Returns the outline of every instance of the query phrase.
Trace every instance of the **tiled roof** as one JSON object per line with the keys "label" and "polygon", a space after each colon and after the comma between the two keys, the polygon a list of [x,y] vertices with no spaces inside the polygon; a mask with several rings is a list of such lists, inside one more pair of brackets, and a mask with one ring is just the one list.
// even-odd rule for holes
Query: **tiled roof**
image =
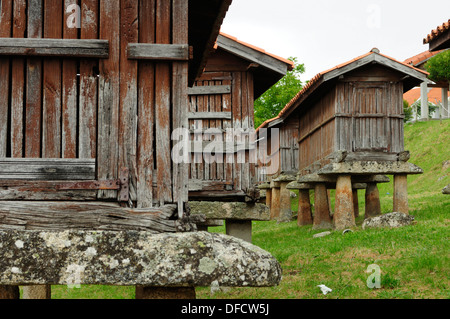
{"label": "tiled roof", "polygon": [[427,50],[427,51],[421,53],[405,60],[404,63],[411,65],[416,67],[417,66],[425,62],[431,58],[432,57],[442,52],[444,50],[434,51],[436,52],[431,52]]}
{"label": "tiled roof", "polygon": [[432,30],[430,34],[425,38],[424,37],[423,43],[426,44],[430,43],[430,42],[438,37],[445,32],[450,29],[450,20],[449,18],[448,22],[444,22],[442,25],[437,27],[436,29]]}
{"label": "tiled roof", "polygon": [[260,52],[287,64],[288,65],[288,69],[291,70],[294,68],[294,62],[276,55],[267,52],[263,49],[250,44],[242,41],[230,35],[220,32],[220,36],[221,35],[234,41],[252,49],[256,51]]}
{"label": "tiled roof", "polygon": [[336,66],[323,72],[319,73],[309,81],[297,95],[283,108],[277,117],[268,120],[263,123],[258,129],[263,128],[272,122],[281,118],[305,95],[311,91],[313,91],[315,86],[322,80],[325,75],[331,72],[342,68],[364,58],[373,54],[377,54],[382,56],[388,59],[408,67],[414,70],[424,74],[428,76],[429,74],[428,72],[421,70],[403,62],[398,61],[390,57],[380,53],[378,49],[374,48],[369,52],[356,58]]}

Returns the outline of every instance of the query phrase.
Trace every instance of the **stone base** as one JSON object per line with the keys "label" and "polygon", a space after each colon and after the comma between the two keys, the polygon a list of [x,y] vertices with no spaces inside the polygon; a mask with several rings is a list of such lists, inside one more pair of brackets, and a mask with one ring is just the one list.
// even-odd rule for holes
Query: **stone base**
{"label": "stone base", "polygon": [[253,242],[252,241],[252,221],[245,221],[227,220],[226,223],[226,234],[243,240],[249,243]]}
{"label": "stone base", "polygon": [[147,232],[131,231],[114,232],[110,231],[73,231],[54,232],[32,231],[0,231],[0,285],[18,286],[33,285],[100,285],[170,287],[186,287],[209,286],[214,282],[226,287],[264,287],[278,285],[281,279],[281,267],[272,255],[258,247],[227,235],[202,232],[151,235]]}

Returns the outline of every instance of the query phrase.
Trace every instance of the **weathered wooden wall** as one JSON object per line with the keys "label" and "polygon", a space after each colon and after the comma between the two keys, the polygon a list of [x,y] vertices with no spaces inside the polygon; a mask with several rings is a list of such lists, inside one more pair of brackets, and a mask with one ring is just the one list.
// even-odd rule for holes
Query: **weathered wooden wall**
{"label": "weathered wooden wall", "polygon": [[[221,140],[222,145],[234,137],[226,132],[233,133],[243,132],[243,138],[248,146],[249,134],[254,128],[254,103],[253,76],[251,72],[247,71],[248,65],[232,57],[219,55],[212,58],[208,63],[206,71],[190,90],[189,123],[192,141],[198,139],[201,132],[205,145],[214,140]],[[207,155],[199,153],[194,153],[191,158],[191,162],[189,166],[190,196],[206,196],[215,192],[226,196],[243,195],[242,191],[252,187],[256,181],[256,175],[255,163],[250,161],[248,147],[240,148],[233,147],[227,149],[224,144],[222,153],[216,148],[212,158]],[[223,163],[217,163],[218,159]]]}
{"label": "weathered wooden wall", "polygon": [[[188,1],[184,0],[32,0],[5,0],[1,2],[0,38],[23,38],[26,46],[34,48],[24,50],[9,42],[0,53],[0,158],[81,159],[95,159],[95,180],[116,180],[123,166],[129,169],[129,193],[131,201],[138,207],[162,206],[167,203],[182,203],[187,201],[187,175],[182,165],[171,164],[171,133],[173,128],[187,127],[187,112],[188,40]],[[0,181],[0,199],[36,199],[36,189],[32,194],[23,186],[1,186],[12,183]],[[155,57],[144,50],[144,44],[170,44],[182,51],[182,55]],[[69,5],[78,5],[80,9],[81,28],[70,28],[66,22],[74,17],[75,11],[67,10]],[[118,199],[118,190],[98,190],[98,199]],[[73,199],[82,199],[85,191],[72,190]],[[54,39],[47,48],[48,42],[33,42],[29,39]],[[63,191],[62,199],[67,200],[71,195]],[[130,54],[129,46],[134,48],[135,56]],[[85,198],[92,199],[92,190]],[[79,42],[61,42],[62,39]],[[59,197],[53,193],[52,199]],[[81,50],[87,44],[87,50]],[[58,45],[67,46],[61,49]]]}
{"label": "weathered wooden wall", "polygon": [[299,169],[302,169],[323,158],[335,150],[335,136],[336,132],[335,127],[335,114],[336,92],[335,90],[331,90],[323,96],[303,113],[299,117],[300,134],[299,141]]}

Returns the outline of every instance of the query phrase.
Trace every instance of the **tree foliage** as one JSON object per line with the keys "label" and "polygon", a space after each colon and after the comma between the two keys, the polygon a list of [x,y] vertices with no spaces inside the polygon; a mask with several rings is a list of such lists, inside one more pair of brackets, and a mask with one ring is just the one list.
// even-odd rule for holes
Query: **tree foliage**
{"label": "tree foliage", "polygon": [[426,63],[425,68],[430,74],[430,79],[436,82],[450,81],[450,49],[445,51],[438,54],[433,57]]}
{"label": "tree foliage", "polygon": [[289,60],[293,61],[295,65],[293,70],[288,72],[284,77],[261,96],[260,98],[255,101],[255,127],[259,127],[266,120],[276,117],[286,104],[288,104],[295,95],[302,89],[303,85],[299,76],[305,72],[304,64],[299,64],[296,58],[290,56]]}

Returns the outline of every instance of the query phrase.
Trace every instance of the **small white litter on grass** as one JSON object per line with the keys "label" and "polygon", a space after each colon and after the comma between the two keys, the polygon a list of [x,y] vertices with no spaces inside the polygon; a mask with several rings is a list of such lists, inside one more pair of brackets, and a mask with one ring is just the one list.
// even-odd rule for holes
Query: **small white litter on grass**
{"label": "small white litter on grass", "polygon": [[330,292],[332,292],[332,289],[322,284],[317,286],[318,287],[319,287],[324,295],[326,295]]}

